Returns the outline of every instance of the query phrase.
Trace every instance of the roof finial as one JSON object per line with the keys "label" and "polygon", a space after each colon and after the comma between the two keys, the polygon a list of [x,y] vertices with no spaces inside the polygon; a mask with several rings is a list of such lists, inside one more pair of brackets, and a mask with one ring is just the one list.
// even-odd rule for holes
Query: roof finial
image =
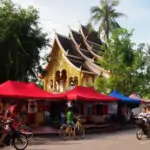
{"label": "roof finial", "polygon": [[54,34],[56,35],[57,33],[55,29],[53,29]]}
{"label": "roof finial", "polygon": [[81,23],[78,19],[77,23],[78,22],[80,26],[81,24]]}
{"label": "roof finial", "polygon": [[71,28],[69,24],[68,27],[70,31],[71,29]]}

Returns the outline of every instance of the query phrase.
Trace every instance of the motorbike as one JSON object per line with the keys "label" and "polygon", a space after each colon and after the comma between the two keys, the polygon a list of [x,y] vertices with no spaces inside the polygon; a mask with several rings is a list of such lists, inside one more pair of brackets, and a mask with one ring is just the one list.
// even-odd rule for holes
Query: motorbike
{"label": "motorbike", "polygon": [[8,133],[4,140],[3,141],[2,145],[0,146],[3,147],[12,146],[17,150],[24,150],[28,145],[28,141],[26,137],[20,130],[16,129],[15,130],[10,127],[11,123],[11,120],[10,120],[6,122],[4,122],[4,123],[0,125],[2,129],[3,128],[7,127]]}
{"label": "motorbike", "polygon": [[136,134],[136,138],[139,140],[142,140],[143,136],[145,136],[150,137],[150,126],[148,122],[148,118],[144,117],[146,118],[137,118],[135,119],[135,123],[137,126]]}

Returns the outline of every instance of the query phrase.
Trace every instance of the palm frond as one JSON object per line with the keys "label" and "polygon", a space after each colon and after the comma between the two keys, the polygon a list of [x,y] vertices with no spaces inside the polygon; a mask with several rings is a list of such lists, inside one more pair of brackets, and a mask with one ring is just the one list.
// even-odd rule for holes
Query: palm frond
{"label": "palm frond", "polygon": [[110,6],[113,7],[115,7],[119,5],[120,1],[118,0],[114,0],[111,4]]}
{"label": "palm frond", "polygon": [[101,0],[100,3],[101,7],[102,7],[108,4],[109,3],[108,0]]}
{"label": "palm frond", "polygon": [[117,12],[115,12],[114,15],[115,18],[126,17],[128,16],[123,13]]}
{"label": "palm frond", "polygon": [[96,23],[100,22],[101,18],[101,16],[96,14],[91,17],[89,22],[94,22],[94,24],[98,24]]}
{"label": "palm frond", "polygon": [[93,7],[92,7],[90,11],[91,11],[92,15],[94,13],[101,13],[101,8],[99,6],[95,6]]}
{"label": "palm frond", "polygon": [[110,22],[110,31],[112,32],[116,29],[121,28],[121,26],[117,23],[119,22],[117,22],[113,19],[111,19]]}

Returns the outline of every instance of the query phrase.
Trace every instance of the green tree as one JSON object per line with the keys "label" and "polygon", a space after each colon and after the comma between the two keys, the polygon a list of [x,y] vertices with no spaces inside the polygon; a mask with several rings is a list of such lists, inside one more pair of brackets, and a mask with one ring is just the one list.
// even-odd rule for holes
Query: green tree
{"label": "green tree", "polygon": [[[143,46],[142,48],[140,44],[136,49],[135,43],[131,41],[131,37],[133,33],[133,31],[129,32],[125,29],[116,29],[112,34],[107,46],[105,45],[102,46],[103,51],[103,59],[99,60],[99,64],[105,69],[110,71],[110,76],[107,80],[105,78],[106,82],[101,82],[104,84],[100,85],[105,87],[105,89],[99,88],[104,91],[103,92],[108,94],[109,92],[114,90],[115,89],[119,90],[119,91],[128,95],[132,93],[133,92],[137,92],[141,94],[142,92],[143,85],[145,84],[145,57],[143,51],[142,52]],[[97,80],[95,84],[95,85],[99,84],[99,80]]]}
{"label": "green tree", "polygon": [[115,29],[120,28],[120,26],[117,22],[116,19],[120,17],[125,16],[123,13],[120,13],[115,10],[115,6],[116,8],[119,4],[119,1],[117,0],[112,1],[108,0],[101,0],[100,2],[100,6],[95,6],[91,8],[91,12],[92,16],[90,20],[90,21],[96,23],[94,24],[99,24],[99,32],[100,34],[103,30],[105,34],[104,35],[105,40],[108,41],[110,32],[111,32]]}
{"label": "green tree", "polygon": [[26,81],[30,78],[36,78],[36,73],[38,72],[38,68],[40,64],[40,55],[39,55],[44,47],[48,46],[49,41],[47,38],[47,34],[43,33],[38,21],[39,17],[38,11],[32,7],[30,7],[27,9],[22,8],[18,5],[15,4],[9,0],[5,0],[0,2],[0,56],[0,66],[1,70],[0,77],[0,83],[1,83],[9,79],[12,80],[17,80]]}
{"label": "green tree", "polygon": [[145,69],[144,73],[144,77],[143,78],[142,83],[145,83],[141,85],[141,93],[142,93],[144,97],[142,98],[146,99],[150,99],[150,91],[149,93],[150,85],[150,45],[149,44],[145,45],[147,44],[142,44],[142,45],[144,48],[144,58],[145,64],[144,69]]}

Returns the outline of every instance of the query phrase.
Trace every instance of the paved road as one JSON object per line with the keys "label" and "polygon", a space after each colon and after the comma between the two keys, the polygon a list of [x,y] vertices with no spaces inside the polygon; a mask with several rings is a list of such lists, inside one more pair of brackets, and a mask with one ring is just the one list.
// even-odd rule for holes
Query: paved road
{"label": "paved road", "polygon": [[[101,150],[99,149],[106,150],[144,150],[149,149],[150,145],[150,140],[146,139],[139,141],[135,138],[135,131],[133,130],[129,130],[131,131],[120,131],[112,133],[108,133],[88,135],[86,137],[84,140],[72,140],[74,139],[67,141],[61,141],[57,138],[47,138],[37,137],[33,139],[33,140],[28,147],[27,150],[75,150],[79,149],[84,150]],[[8,150],[13,150],[11,149],[10,149]]]}

